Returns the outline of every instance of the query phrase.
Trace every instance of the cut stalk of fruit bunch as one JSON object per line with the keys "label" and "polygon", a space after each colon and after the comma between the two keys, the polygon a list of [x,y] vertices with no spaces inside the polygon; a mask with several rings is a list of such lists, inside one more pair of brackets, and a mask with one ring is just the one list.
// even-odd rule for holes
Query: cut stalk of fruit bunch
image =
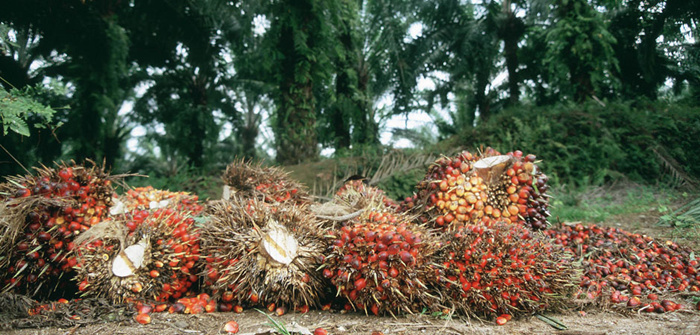
{"label": "cut stalk of fruit bunch", "polygon": [[0,234],[0,283],[4,291],[12,291],[44,299],[52,295],[68,297],[77,290],[71,279],[76,259],[71,253],[75,245],[72,239],[104,219],[108,214],[113,195],[112,183],[121,176],[111,176],[93,162],[89,161],[82,165],[74,163],[57,163],[55,168],[44,167],[36,169],[36,175],[17,176],[8,178],[6,183],[0,184],[1,217]]}
{"label": "cut stalk of fruit bunch", "polygon": [[323,266],[322,275],[330,280],[337,289],[337,295],[346,298],[352,308],[376,315],[420,312],[424,308],[434,308],[438,302],[436,296],[430,294],[426,282],[426,277],[430,272],[429,257],[437,247],[436,241],[422,228],[414,225],[404,216],[400,214],[372,211],[367,211],[338,230],[331,230],[328,235],[331,246]]}
{"label": "cut stalk of fruit bunch", "polygon": [[200,249],[199,229],[196,225],[194,219],[170,209],[159,209],[155,211],[137,210],[122,215],[93,227],[76,241],[79,247],[77,252],[76,281],[83,296],[107,297],[114,302],[140,302],[147,301],[166,302],[188,296],[193,296],[193,289],[198,280]]}
{"label": "cut stalk of fruit bunch", "polygon": [[173,192],[166,190],[155,189],[150,185],[145,187],[139,187],[127,190],[127,192],[120,196],[114,201],[115,205],[111,209],[110,214],[115,215],[122,214],[136,210],[155,210],[163,208],[172,208],[181,213],[187,213],[193,216],[199,215],[203,210],[203,206],[199,201],[198,196],[185,192]]}
{"label": "cut stalk of fruit bunch", "polygon": [[534,230],[544,229],[549,223],[546,218],[550,215],[548,211],[547,178],[536,164],[536,157],[532,155],[523,156],[522,152],[516,151],[501,155],[491,148],[487,148],[481,155],[474,155],[466,151],[452,158],[444,157],[437,160],[429,169],[425,177],[417,186],[417,193],[402,203],[401,208],[410,213],[418,215],[421,222],[432,228],[437,228],[448,231],[457,229],[466,225],[490,225],[497,221],[524,225]]}
{"label": "cut stalk of fruit bunch", "polygon": [[386,196],[384,191],[376,187],[367,185],[363,180],[349,180],[335,194],[331,201],[321,204],[315,204],[311,205],[311,210],[316,214],[317,218],[321,219],[325,228],[333,227],[341,223],[354,219],[366,211],[375,211],[396,213],[398,207],[398,203]]}
{"label": "cut stalk of fruit bunch", "polygon": [[320,265],[325,247],[319,223],[306,206],[297,206],[292,203],[279,203],[274,205],[252,198],[245,198],[235,195],[228,200],[211,202],[207,209],[209,220],[202,230],[203,252],[206,256],[206,267],[204,273],[204,284],[212,290],[225,303],[233,305],[256,305],[285,307],[289,310],[318,305],[323,288],[322,280],[316,270]]}

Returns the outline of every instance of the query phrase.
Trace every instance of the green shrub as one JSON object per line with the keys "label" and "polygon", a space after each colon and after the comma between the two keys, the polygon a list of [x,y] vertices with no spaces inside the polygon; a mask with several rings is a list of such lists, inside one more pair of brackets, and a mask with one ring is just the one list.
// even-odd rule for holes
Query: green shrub
{"label": "green shrub", "polygon": [[586,104],[543,107],[521,107],[509,109],[491,117],[488,121],[461,135],[461,142],[472,148],[489,145],[502,152],[518,149],[538,156],[542,161],[540,165],[551,178],[553,184],[598,185],[624,178],[634,181],[655,184],[659,182],[674,183],[696,183],[700,172],[700,107],[639,102],[629,103],[611,103],[606,106],[591,102]]}

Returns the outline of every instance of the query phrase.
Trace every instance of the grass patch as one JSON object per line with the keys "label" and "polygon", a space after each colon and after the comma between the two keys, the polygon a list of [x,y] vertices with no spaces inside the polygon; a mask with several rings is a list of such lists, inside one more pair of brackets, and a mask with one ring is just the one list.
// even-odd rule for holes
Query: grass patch
{"label": "grass patch", "polygon": [[679,199],[679,193],[668,188],[655,186],[647,186],[635,184],[627,184],[596,187],[591,186],[574,188],[560,187],[552,190],[552,199],[550,199],[552,217],[550,221],[575,222],[580,221],[594,223],[604,222],[614,216],[652,212],[659,215],[670,213],[672,205]]}

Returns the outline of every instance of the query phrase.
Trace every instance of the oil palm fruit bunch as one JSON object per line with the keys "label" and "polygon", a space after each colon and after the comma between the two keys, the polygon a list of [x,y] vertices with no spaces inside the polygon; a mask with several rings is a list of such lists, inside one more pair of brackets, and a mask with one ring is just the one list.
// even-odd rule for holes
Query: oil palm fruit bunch
{"label": "oil palm fruit bunch", "polygon": [[305,205],[298,206],[291,202],[281,203],[273,205],[257,198],[245,198],[235,194],[228,200],[214,201],[209,203],[206,210],[209,220],[202,230],[203,253],[206,258],[204,274],[204,286],[211,288],[214,296],[221,297],[222,304],[221,310],[230,310],[232,305],[241,306],[263,305],[272,311],[277,307],[292,309],[306,309],[311,306],[318,305],[324,287],[322,279],[316,270],[322,262],[325,244],[319,222]]}
{"label": "oil palm fruit bunch", "polygon": [[563,308],[567,305],[574,292],[577,280],[580,276],[580,269],[574,262],[573,254],[554,244],[548,239],[534,233],[522,226],[502,223],[497,223],[489,227],[481,225],[469,225],[443,235],[442,247],[433,255],[434,272],[431,278],[434,285],[447,300],[446,304],[451,305],[468,316],[485,317],[496,317],[503,314],[520,315],[546,310]]}
{"label": "oil palm fruit bunch", "polygon": [[120,214],[137,210],[155,210],[161,208],[172,208],[179,212],[195,216],[199,214],[203,211],[203,205],[199,203],[199,199],[197,195],[193,195],[187,192],[173,192],[166,190],[155,189],[151,186],[130,189],[116,200],[114,205],[110,212],[112,215]]}
{"label": "oil palm fruit bunch", "polygon": [[642,309],[649,311],[663,312],[675,310],[678,306],[651,306],[659,297],[674,298],[680,293],[689,291],[691,295],[700,292],[700,265],[692,249],[683,246],[671,241],[661,241],[645,235],[634,233],[618,228],[591,225],[573,224],[544,230],[545,234],[583,260],[583,274],[579,283],[580,289],[578,295],[583,301],[614,305],[626,309]]}
{"label": "oil palm fruit bunch", "polygon": [[69,254],[74,248],[73,238],[101,221],[108,215],[113,195],[112,183],[119,176],[111,176],[93,162],[89,161],[82,165],[74,163],[57,163],[55,168],[44,167],[36,169],[37,175],[9,177],[6,183],[0,184],[0,199],[3,203],[0,243],[0,285],[6,291],[10,290],[40,298],[46,298],[55,291],[57,295],[70,294],[74,289],[69,280],[77,259]]}
{"label": "oil palm fruit bunch", "polygon": [[163,302],[191,295],[193,287],[198,281],[200,246],[199,229],[193,218],[182,214],[171,208],[166,208],[153,211],[137,210],[120,215],[93,227],[76,240],[77,248],[76,282],[83,296],[106,297],[115,302],[128,302],[151,301]]}
{"label": "oil palm fruit bunch", "polygon": [[437,298],[429,293],[426,282],[430,271],[430,256],[438,246],[424,228],[414,225],[402,214],[369,210],[338,230],[331,231],[326,235],[331,244],[323,265],[322,275],[329,279],[337,289],[337,295],[347,299],[347,308],[359,310],[377,315],[421,312],[425,308],[434,308],[439,302]]}
{"label": "oil palm fruit bunch", "polygon": [[235,195],[246,197],[254,197],[269,203],[291,202],[297,204],[305,204],[310,203],[310,196],[303,186],[299,183],[289,178],[288,174],[279,168],[271,167],[263,167],[261,163],[254,163],[242,159],[235,161],[228,165],[222,177],[225,185],[222,198],[226,200]]}
{"label": "oil palm fruit bunch", "polygon": [[497,221],[519,224],[527,226],[534,230],[544,229],[549,223],[546,218],[550,215],[548,211],[547,178],[536,165],[536,157],[532,155],[523,156],[522,152],[516,151],[502,155],[490,147],[480,155],[474,155],[467,150],[452,158],[442,157],[430,166],[425,178],[417,185],[417,192],[415,196],[404,201],[401,207],[411,213],[420,214],[419,220],[431,227],[450,231],[466,225],[482,224],[487,226]]}

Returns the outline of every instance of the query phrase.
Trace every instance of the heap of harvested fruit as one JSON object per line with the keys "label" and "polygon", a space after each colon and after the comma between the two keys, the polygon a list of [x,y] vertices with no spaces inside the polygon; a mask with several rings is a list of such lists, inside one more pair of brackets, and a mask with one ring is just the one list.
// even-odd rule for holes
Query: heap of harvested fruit
{"label": "heap of harvested fruit", "polygon": [[565,307],[575,290],[575,280],[579,278],[580,273],[573,261],[573,254],[521,226],[501,223],[490,226],[474,225],[463,227],[444,236],[443,246],[434,256],[434,284],[448,300],[447,304],[469,316],[486,317],[496,317],[503,314],[512,315],[520,315],[545,310],[555,310]]}
{"label": "heap of harvested fruit", "polygon": [[191,295],[190,289],[198,280],[198,271],[197,263],[200,253],[199,229],[192,217],[186,217],[169,208],[154,211],[138,210],[117,217],[112,221],[106,221],[92,228],[76,241],[78,262],[76,280],[79,284],[79,290],[86,296],[108,297],[115,302],[157,301],[162,302]]}
{"label": "heap of harvested fruit", "polygon": [[227,200],[234,195],[241,196],[245,198],[256,198],[269,203],[276,202],[291,202],[297,204],[306,204],[310,203],[310,197],[308,193],[302,185],[288,177],[288,174],[279,168],[271,167],[263,167],[260,163],[256,164],[242,159],[233,162],[228,166],[222,177],[225,184],[222,199]]}
{"label": "heap of harvested fruit", "polygon": [[155,210],[161,208],[172,208],[181,213],[188,213],[195,216],[203,211],[203,207],[199,202],[198,196],[185,192],[173,192],[166,190],[155,189],[151,186],[132,188],[123,195],[119,197],[111,211],[111,215],[121,214],[137,210]]}
{"label": "heap of harvested fruit", "polygon": [[74,247],[73,238],[104,219],[107,215],[112,202],[113,189],[111,184],[114,177],[107,174],[102,168],[91,162],[84,166],[73,163],[58,163],[56,168],[37,168],[37,175],[20,176],[8,178],[8,182],[0,184],[0,199],[3,203],[1,216],[4,217],[0,226],[0,270],[0,282],[4,289],[39,297],[46,297],[57,289],[57,294],[69,295],[73,290],[69,280],[73,267],[76,263],[75,257],[68,256]]}
{"label": "heap of harvested fruit", "polygon": [[548,215],[547,177],[543,174],[535,163],[536,157],[532,155],[523,156],[522,152],[516,151],[501,155],[491,148],[487,148],[481,156],[465,151],[453,158],[442,157],[430,166],[425,178],[417,186],[417,193],[414,197],[406,199],[402,205],[402,209],[421,215],[420,220],[430,226],[449,231],[467,225],[478,224],[489,225],[496,221],[514,223],[527,226],[535,230],[544,229],[548,224]]}
{"label": "heap of harvested fruit", "polygon": [[233,305],[250,305],[261,304],[274,311],[276,306],[286,308],[307,308],[318,304],[323,288],[322,280],[316,270],[322,261],[325,245],[319,223],[305,206],[298,207],[290,203],[282,203],[274,206],[253,198],[247,199],[236,195],[227,200],[213,202],[206,208],[211,217],[202,230],[203,252],[206,256],[205,285],[211,287],[216,296],[221,296],[223,310],[231,310]]}
{"label": "heap of harvested fruit", "polygon": [[683,247],[672,241],[660,242],[648,236],[629,232],[618,228],[600,227],[595,225],[587,226],[576,224],[545,230],[546,235],[583,259],[583,275],[580,282],[580,290],[579,294],[581,298],[600,303],[611,303],[616,306],[660,312],[677,310],[680,305],[670,300],[663,304],[657,301],[661,295],[688,291],[700,292],[700,265],[691,249]]}
{"label": "heap of harvested fruit", "polygon": [[430,271],[429,257],[437,247],[435,241],[421,228],[411,224],[403,215],[385,212],[367,211],[339,230],[328,232],[331,243],[330,251],[324,263],[323,276],[329,279],[336,286],[338,295],[347,298],[348,302],[346,308],[359,310],[376,315],[419,312],[425,307],[432,308],[438,304],[437,298],[429,294],[426,281]]}

